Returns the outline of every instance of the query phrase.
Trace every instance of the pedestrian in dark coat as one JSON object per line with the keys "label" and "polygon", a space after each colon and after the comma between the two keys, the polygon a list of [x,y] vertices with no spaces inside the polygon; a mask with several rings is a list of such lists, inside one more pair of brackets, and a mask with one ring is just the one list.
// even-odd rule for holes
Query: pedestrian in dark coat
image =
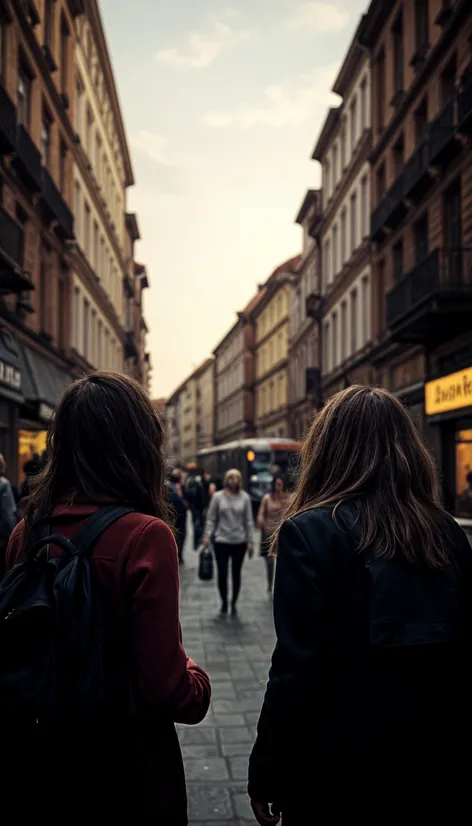
{"label": "pedestrian in dark coat", "polygon": [[[57,409],[48,439],[50,460],[32,491],[24,520],[13,533],[6,556],[9,568],[19,561],[34,540],[36,524],[44,519],[51,521],[52,531],[71,537],[98,507],[112,503],[135,508],[105,530],[92,549],[91,562],[104,616],[106,683],[114,686],[116,674],[128,673],[133,699],[114,718],[109,737],[93,736],[84,744],[66,740],[59,754],[50,749],[48,738],[43,736],[41,765],[32,765],[24,794],[15,795],[9,783],[18,780],[25,790],[24,768],[12,758],[2,768],[2,778],[13,797],[17,822],[29,822],[30,817],[22,817],[22,807],[32,806],[34,819],[61,823],[67,810],[73,822],[151,823],[181,826],[188,824],[184,770],[175,723],[196,724],[204,718],[210,702],[209,676],[184,654],[179,618],[179,585],[177,547],[167,521],[162,425],[145,392],[135,381],[115,373],[95,373],[68,387]],[[51,545],[50,555],[60,556],[60,550]]]}
{"label": "pedestrian in dark coat", "polygon": [[302,453],[301,477],[286,519],[273,541],[277,556],[274,608],[277,642],[249,769],[249,791],[256,819],[263,825],[278,823],[281,812],[283,826],[341,822],[355,818],[373,822],[459,822],[459,812],[467,806],[469,779],[468,754],[471,732],[472,556],[465,534],[441,506],[433,462],[401,402],[384,390],[353,386],[331,399],[316,418]]}
{"label": "pedestrian in dark coat", "polygon": [[174,520],[175,535],[177,544],[179,564],[184,564],[184,549],[187,531],[187,522],[188,504],[184,495],[182,482],[182,478],[180,470],[174,469],[171,474],[170,481],[170,499]]}
{"label": "pedestrian in dark coat", "polygon": [[14,495],[12,486],[6,475],[6,463],[4,457],[0,453],[0,577],[3,576],[5,569],[5,556],[8,543],[11,534],[17,523],[17,506]]}

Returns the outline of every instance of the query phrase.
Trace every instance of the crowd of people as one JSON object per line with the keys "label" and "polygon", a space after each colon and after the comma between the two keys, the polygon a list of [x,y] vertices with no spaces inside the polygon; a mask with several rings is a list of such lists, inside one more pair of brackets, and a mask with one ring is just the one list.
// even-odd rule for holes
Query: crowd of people
{"label": "crowd of people", "polygon": [[[362,816],[367,819],[458,820],[468,804],[467,751],[470,735],[470,650],[472,635],[472,556],[466,535],[442,506],[434,463],[400,400],[382,389],[352,386],[330,399],[316,416],[302,452],[298,486],[288,500],[283,480],[275,475],[272,492],[263,501],[257,517],[271,590],[275,556],[274,615],[277,641],[248,771],[248,791],[254,815],[260,826],[296,826]],[[184,768],[174,723],[196,724],[203,720],[211,702],[209,675],[185,654],[179,619],[179,569],[188,510],[193,514],[197,541],[215,548],[222,613],[236,612],[243,560],[253,549],[253,514],[238,472],[230,469],[218,493],[201,472],[184,479],[177,469],[166,479],[162,424],[143,389],[131,379],[114,373],[95,373],[67,388],[50,427],[47,463],[28,497],[23,518],[12,532],[6,553],[6,575],[0,584],[0,711],[4,760],[2,779],[14,806],[14,820],[60,822],[73,801],[73,817],[188,826]],[[169,510],[175,510],[175,541]],[[231,598],[227,580],[231,562]]]}

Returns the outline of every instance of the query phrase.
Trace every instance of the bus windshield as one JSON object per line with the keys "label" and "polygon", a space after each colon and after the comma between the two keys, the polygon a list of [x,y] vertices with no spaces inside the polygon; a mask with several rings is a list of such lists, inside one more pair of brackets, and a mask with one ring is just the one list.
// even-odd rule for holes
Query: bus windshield
{"label": "bus windshield", "polygon": [[271,453],[267,451],[268,452],[257,452],[254,459],[250,464],[251,473],[255,475],[256,474],[264,473],[265,472],[270,474],[271,470],[272,461],[272,457]]}

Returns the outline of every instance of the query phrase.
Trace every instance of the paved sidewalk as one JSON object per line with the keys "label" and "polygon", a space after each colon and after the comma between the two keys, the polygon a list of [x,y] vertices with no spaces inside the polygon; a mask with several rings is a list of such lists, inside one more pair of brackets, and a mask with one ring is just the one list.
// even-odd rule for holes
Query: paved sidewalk
{"label": "paved sidewalk", "polygon": [[185,566],[181,573],[181,615],[185,647],[188,654],[209,671],[214,694],[207,719],[198,727],[179,727],[187,778],[190,823],[194,826],[236,826],[255,822],[246,793],[247,763],[255,736],[255,727],[263,698],[274,640],[271,602],[267,594],[264,560],[257,556],[245,561],[238,619],[220,618],[216,582],[202,583],[197,578],[197,555],[187,548]]}

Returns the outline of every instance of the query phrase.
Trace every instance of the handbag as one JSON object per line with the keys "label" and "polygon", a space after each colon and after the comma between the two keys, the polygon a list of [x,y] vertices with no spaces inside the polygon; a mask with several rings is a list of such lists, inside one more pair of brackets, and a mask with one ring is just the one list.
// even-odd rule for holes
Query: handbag
{"label": "handbag", "polygon": [[199,559],[198,576],[201,581],[212,581],[214,573],[214,568],[213,555],[210,549],[203,548],[199,554]]}

